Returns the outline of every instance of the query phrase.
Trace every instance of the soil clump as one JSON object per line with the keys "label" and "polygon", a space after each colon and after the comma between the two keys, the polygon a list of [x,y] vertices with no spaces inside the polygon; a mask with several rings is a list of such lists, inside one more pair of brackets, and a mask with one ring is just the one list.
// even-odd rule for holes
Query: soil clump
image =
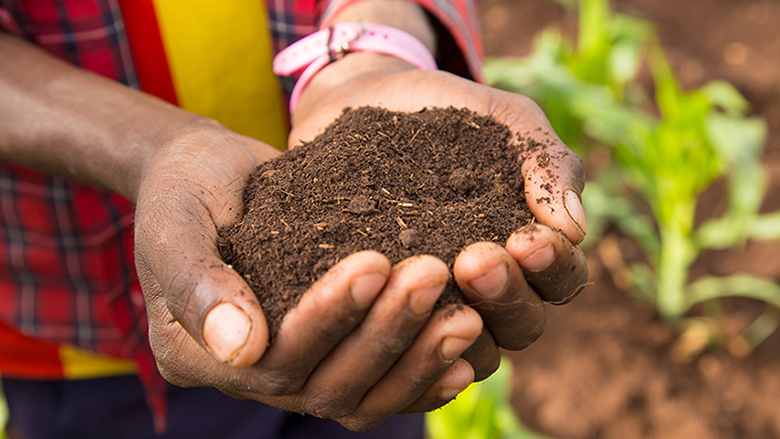
{"label": "soil clump", "polygon": [[[523,150],[533,141],[524,139],[520,145],[506,126],[465,109],[427,109],[414,113],[399,113],[377,108],[364,107],[352,110],[348,109],[318,137],[260,166],[251,178],[244,196],[244,217],[232,226],[220,231],[219,246],[223,259],[244,277],[257,295],[266,315],[272,337],[277,332],[284,315],[297,304],[304,292],[333,265],[350,254],[364,250],[377,250],[396,263],[410,256],[425,254],[437,256],[451,266],[463,247],[479,241],[492,241],[502,245],[512,233],[534,220],[525,201],[523,181],[520,171]],[[454,281],[450,281],[438,305],[460,303],[460,293]]]}

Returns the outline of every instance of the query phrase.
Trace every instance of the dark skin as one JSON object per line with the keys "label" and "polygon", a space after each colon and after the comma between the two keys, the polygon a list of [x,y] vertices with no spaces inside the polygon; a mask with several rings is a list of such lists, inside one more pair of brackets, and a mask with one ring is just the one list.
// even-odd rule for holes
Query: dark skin
{"label": "dark skin", "polygon": [[[394,413],[427,411],[440,407],[475,380],[489,376],[499,364],[499,348],[523,349],[543,332],[545,321],[544,302],[565,302],[582,287],[587,273],[579,244],[585,232],[579,197],[583,184],[582,162],[558,140],[539,108],[525,97],[495,90],[441,71],[420,71],[394,58],[370,53],[352,53],[322,70],[307,87],[293,116],[290,147],[316,136],[347,106],[380,105],[392,110],[413,111],[429,106],[466,107],[506,123],[515,133],[533,133],[546,147],[551,167],[538,168],[538,154],[529,156],[523,167],[529,203],[539,223],[516,232],[504,246],[478,242],[461,251],[451,274],[445,263],[431,256],[413,257],[393,266],[377,252],[359,252],[342,261],[315,283],[283,322],[277,340],[269,347],[266,321],[256,299],[242,278],[222,262],[216,248],[216,230],[237,220],[242,209],[241,196],[249,175],[257,165],[279,154],[270,146],[234,133],[216,123],[55,60],[34,47],[5,34],[0,36],[0,76],[0,159],[120,193],[136,204],[135,247],[137,270],[145,296],[153,350],[163,377],[180,386],[213,386],[233,396],[257,400],[274,407],[335,419],[350,430],[369,430]],[[365,20],[393,25],[411,32],[435,51],[435,40],[426,16],[418,6],[402,0],[372,0],[345,10],[336,21]],[[453,276],[471,304],[443,319],[447,309],[431,311],[449,276]]]}

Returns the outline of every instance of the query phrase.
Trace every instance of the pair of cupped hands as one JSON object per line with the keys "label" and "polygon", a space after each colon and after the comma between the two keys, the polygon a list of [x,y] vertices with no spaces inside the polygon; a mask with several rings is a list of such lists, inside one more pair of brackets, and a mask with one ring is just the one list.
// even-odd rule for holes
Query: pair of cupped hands
{"label": "pair of cupped hands", "polygon": [[[443,261],[431,256],[415,256],[392,266],[384,255],[371,251],[357,252],[334,266],[305,293],[298,306],[286,315],[274,343],[269,346],[266,320],[255,296],[243,279],[220,259],[216,244],[217,230],[236,221],[242,210],[242,193],[250,175],[260,163],[279,154],[270,146],[227,130],[216,123],[200,122],[191,132],[181,133],[157,150],[144,169],[136,201],[136,262],[149,316],[150,340],[160,371],[168,381],[181,386],[213,386],[234,397],[252,399],[280,409],[334,419],[351,430],[372,429],[392,414],[428,411],[442,406],[473,382],[489,376],[499,366],[499,348],[519,351],[538,338],[546,326],[545,302],[565,303],[581,291],[588,273],[579,244],[585,236],[585,222],[580,200],[584,179],[581,160],[559,141],[539,107],[525,97],[490,88],[441,71],[420,71],[387,56],[354,53],[322,71],[307,87],[293,115],[289,146],[314,138],[347,107],[380,106],[396,111],[415,111],[427,107],[465,107],[503,122],[513,131],[547,145],[538,151],[529,151],[522,165],[526,199],[538,222],[515,232],[503,246],[487,242],[474,243],[461,251],[451,271]],[[468,307],[432,309],[451,275],[463,291]]]}

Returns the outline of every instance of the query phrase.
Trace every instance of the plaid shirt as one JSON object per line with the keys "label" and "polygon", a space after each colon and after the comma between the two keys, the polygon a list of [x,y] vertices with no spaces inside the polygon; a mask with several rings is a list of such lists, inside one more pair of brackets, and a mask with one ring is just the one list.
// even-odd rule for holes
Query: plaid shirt
{"label": "plaid shirt", "polygon": [[[136,360],[145,382],[155,381],[156,370],[146,336],[147,326],[141,291],[134,270],[132,236],[133,206],[121,196],[0,162],[0,319],[23,333],[57,344],[69,344],[89,351]],[[144,89],[138,80],[118,0],[0,0],[0,28],[17,34],[67,62],[138,89]],[[481,49],[474,0],[415,0],[437,18],[441,53],[438,60],[441,68],[479,79]],[[314,31],[346,6],[358,0],[266,0],[269,24],[275,52]],[[284,85],[288,92],[293,84],[288,80]]]}

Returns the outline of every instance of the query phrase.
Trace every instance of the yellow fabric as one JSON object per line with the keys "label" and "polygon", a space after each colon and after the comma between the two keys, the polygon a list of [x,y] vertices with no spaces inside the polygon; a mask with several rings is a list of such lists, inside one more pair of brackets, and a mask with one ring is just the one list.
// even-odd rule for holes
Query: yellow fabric
{"label": "yellow fabric", "polygon": [[287,127],[279,83],[271,69],[273,55],[264,2],[260,0],[233,0],[222,2],[210,0],[153,0],[163,42],[179,104],[186,110],[215,119],[234,131],[258,139],[282,150],[286,145]]}
{"label": "yellow fabric", "polygon": [[63,368],[63,374],[66,379],[82,379],[131,374],[135,372],[135,364],[131,361],[88,353],[72,346],[66,345],[62,345],[59,349],[60,360]]}
{"label": "yellow fabric", "polygon": [[[189,111],[215,119],[235,132],[255,138],[283,150],[287,142],[287,123],[278,80],[271,69],[273,55],[264,2],[260,0],[233,0],[226,2],[216,2],[209,0],[153,0],[176,95],[180,106]],[[58,349],[64,377],[68,379],[83,379],[136,373],[134,362],[89,353],[64,344]]]}

